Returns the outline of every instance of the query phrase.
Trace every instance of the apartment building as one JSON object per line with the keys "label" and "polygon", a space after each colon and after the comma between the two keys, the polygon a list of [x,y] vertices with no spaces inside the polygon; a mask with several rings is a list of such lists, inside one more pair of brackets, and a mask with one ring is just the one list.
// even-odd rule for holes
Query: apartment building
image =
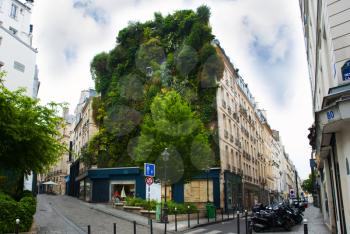
{"label": "apartment building", "polygon": [[217,100],[217,108],[219,132],[219,138],[221,169],[222,176],[221,179],[221,205],[229,208],[240,207],[249,208],[258,201],[268,203],[269,191],[274,188],[275,182],[271,162],[271,151],[272,131],[263,112],[257,108],[255,100],[247,85],[229,60],[224,51],[216,40],[214,44],[220,57],[221,57],[224,63],[224,70],[223,77],[218,81]]}
{"label": "apartment building", "polygon": [[[19,88],[24,88],[26,96],[36,98],[39,90],[40,83],[38,77],[38,69],[36,65],[36,58],[37,50],[32,46],[33,26],[30,22],[33,5],[33,0],[20,1],[18,0],[0,0],[0,71],[5,71],[6,75],[4,79],[4,83],[5,87],[12,91],[16,90]],[[31,174],[24,179],[24,188],[28,190],[35,190],[36,178]]]}
{"label": "apartment building", "polygon": [[[66,194],[66,188],[67,190],[66,184],[69,171],[71,154],[70,150],[66,150],[60,157],[58,161],[51,167],[47,174],[41,176],[42,182],[47,181],[51,181],[57,184],[57,185],[52,186],[52,191],[56,194]],[[69,149],[70,141],[70,137],[72,133],[72,127],[74,116],[70,115],[68,108],[64,108],[62,116],[62,123],[59,127],[59,130],[62,137],[59,141],[68,149]]]}
{"label": "apartment building", "polygon": [[69,195],[76,196],[81,196],[79,198],[90,202],[90,186],[89,182],[85,178],[87,169],[88,169],[80,159],[82,148],[86,146],[90,139],[98,132],[98,128],[94,120],[93,115],[93,98],[97,95],[94,89],[82,90],[79,101],[75,109],[74,116],[74,120],[72,128],[72,133],[70,139],[70,151],[72,152],[72,156],[70,160],[72,163],[70,167],[69,180],[70,180],[69,187]]}
{"label": "apartment building", "polygon": [[26,94],[31,97],[36,98],[39,90],[38,71],[36,64],[36,58],[37,50],[32,46],[33,26],[30,22],[33,0],[22,1],[16,0],[0,0],[0,7],[0,70],[6,71],[7,74],[5,78],[4,84],[9,90],[13,91],[19,88],[26,88]]}
{"label": "apartment building", "polygon": [[309,75],[311,87],[315,122],[311,129],[310,140],[313,150],[313,158],[316,162],[318,179],[314,189],[319,192],[321,207],[325,223],[333,233],[350,233],[350,199],[348,195],[350,191],[350,168],[349,164],[350,140],[350,101],[349,97],[350,93],[350,0],[327,0],[323,1],[309,0],[299,0],[304,32],[304,36],[309,69]]}

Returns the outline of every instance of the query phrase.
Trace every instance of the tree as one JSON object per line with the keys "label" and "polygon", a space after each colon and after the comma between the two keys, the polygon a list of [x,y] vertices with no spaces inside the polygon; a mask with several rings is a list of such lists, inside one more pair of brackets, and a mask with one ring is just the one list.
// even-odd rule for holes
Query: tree
{"label": "tree", "polygon": [[301,186],[304,191],[309,193],[313,193],[313,183],[314,185],[313,180],[314,182],[312,175],[313,174],[309,174],[309,178],[304,180]]}
{"label": "tree", "polygon": [[[162,168],[166,167],[161,155],[165,148],[169,149],[170,154],[168,162],[167,175],[168,180],[174,183],[181,179],[187,180],[191,178],[199,171],[211,166],[214,164],[213,157],[208,140],[208,135],[199,117],[191,109],[188,103],[175,91],[171,91],[164,94],[158,94],[154,99],[151,105],[151,113],[144,118],[144,122],[141,128],[141,134],[133,151],[136,160],[141,165],[145,162],[154,162]],[[158,171],[158,176],[162,177],[164,169]]]}
{"label": "tree", "polygon": [[46,106],[39,105],[38,101],[24,95],[24,90],[22,89],[12,92],[7,89],[3,84],[3,80],[4,72],[0,76],[0,164],[3,169],[10,170],[27,175],[32,171],[39,172],[43,172],[58,159],[64,149],[59,140],[61,137],[57,127],[62,123],[62,119],[56,116],[58,104],[52,103]]}

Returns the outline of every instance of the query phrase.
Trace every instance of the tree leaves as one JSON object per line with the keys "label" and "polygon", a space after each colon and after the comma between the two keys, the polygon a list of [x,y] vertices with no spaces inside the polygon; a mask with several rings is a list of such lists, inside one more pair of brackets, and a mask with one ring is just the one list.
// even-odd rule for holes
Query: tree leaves
{"label": "tree leaves", "polygon": [[2,167],[19,171],[28,175],[31,171],[42,172],[46,170],[49,165],[53,164],[63,152],[64,148],[59,141],[62,137],[57,129],[62,123],[62,119],[56,116],[56,111],[59,105],[54,103],[44,106],[39,105],[38,101],[24,95],[23,90],[19,90],[11,92],[1,84],[0,85],[0,164]]}

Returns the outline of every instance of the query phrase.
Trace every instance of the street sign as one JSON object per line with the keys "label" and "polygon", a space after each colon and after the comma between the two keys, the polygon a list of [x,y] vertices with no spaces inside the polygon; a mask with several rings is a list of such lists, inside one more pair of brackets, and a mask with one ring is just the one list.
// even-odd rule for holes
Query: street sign
{"label": "street sign", "polygon": [[155,164],[148,163],[144,163],[144,175],[147,177],[155,177]]}
{"label": "street sign", "polygon": [[149,185],[149,186],[153,184],[154,180],[153,177],[146,177],[146,181],[145,179],[147,185]]}
{"label": "street sign", "polygon": [[343,81],[345,81],[350,80],[350,60],[348,60],[343,66],[341,69],[342,73],[342,77]]}
{"label": "street sign", "polygon": [[295,198],[296,196],[294,190],[295,189],[290,189],[290,198]]}

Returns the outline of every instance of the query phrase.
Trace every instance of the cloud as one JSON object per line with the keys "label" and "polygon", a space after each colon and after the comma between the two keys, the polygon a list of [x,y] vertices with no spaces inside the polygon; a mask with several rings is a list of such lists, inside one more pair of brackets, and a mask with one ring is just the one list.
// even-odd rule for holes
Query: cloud
{"label": "cloud", "polygon": [[71,46],[66,47],[63,52],[64,54],[65,59],[67,63],[71,64],[72,62],[76,61],[77,57],[77,46],[73,45],[69,45]]}
{"label": "cloud", "polygon": [[109,23],[109,19],[110,17],[108,13],[101,7],[96,6],[95,3],[90,0],[73,0],[73,8],[80,9],[84,10],[83,11],[83,15],[86,17],[90,17],[91,18],[98,24],[104,25]]}
{"label": "cloud", "polygon": [[212,15],[210,23],[217,38],[234,65],[238,67],[242,76],[249,85],[249,89],[259,103],[259,107],[268,110],[268,120],[272,128],[279,130],[288,152],[300,171],[301,177],[306,177],[309,170],[305,165],[310,151],[308,146],[307,129],[312,122],[312,115],[311,98],[301,22],[298,1],[264,0],[243,0],[239,1],[219,0],[196,1],[180,0],[136,0],[132,1],[128,0],[84,0],[56,1],[54,8],[51,1],[39,0],[34,3],[32,19],[35,28],[34,35],[34,44],[39,50],[37,61],[39,67],[41,86],[38,94],[44,104],[50,101],[69,102],[71,110],[77,104],[81,90],[94,86],[90,73],[90,63],[94,55],[103,51],[108,51],[114,48],[118,31],[127,26],[129,21],[145,21],[153,19],[154,12],[160,12],[164,15],[171,13],[178,9],[195,9],[202,4],[208,5],[211,9]]}

